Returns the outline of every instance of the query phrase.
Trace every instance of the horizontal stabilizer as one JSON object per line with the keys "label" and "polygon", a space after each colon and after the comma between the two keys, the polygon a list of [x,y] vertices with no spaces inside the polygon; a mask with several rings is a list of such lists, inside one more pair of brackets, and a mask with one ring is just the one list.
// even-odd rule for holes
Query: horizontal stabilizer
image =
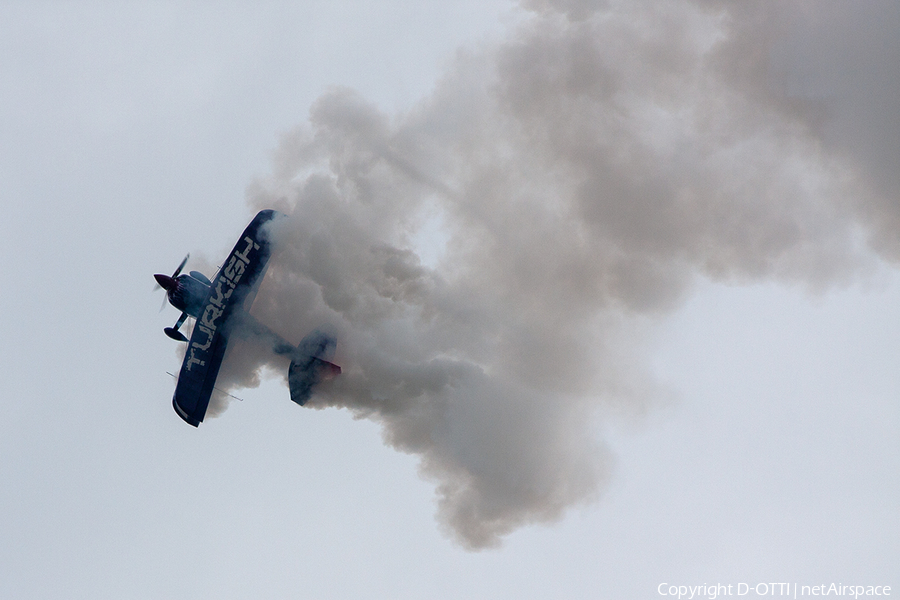
{"label": "horizontal stabilizer", "polygon": [[308,401],[315,386],[322,382],[333,378],[341,373],[341,368],[337,365],[318,358],[313,357],[304,362],[291,362],[288,376],[291,400],[302,406]]}
{"label": "horizontal stabilizer", "polygon": [[302,406],[310,399],[315,386],[340,374],[341,368],[325,359],[333,357],[336,346],[336,337],[328,330],[321,328],[306,336],[298,346],[288,372],[288,379],[291,396],[291,400]]}

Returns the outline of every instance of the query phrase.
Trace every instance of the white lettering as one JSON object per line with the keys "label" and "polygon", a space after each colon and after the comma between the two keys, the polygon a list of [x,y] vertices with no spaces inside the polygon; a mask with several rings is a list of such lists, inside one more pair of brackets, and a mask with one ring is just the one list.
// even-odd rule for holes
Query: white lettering
{"label": "white lettering", "polygon": [[194,347],[190,349],[189,359],[187,363],[187,370],[191,372],[193,364],[198,364],[201,366],[205,366],[205,361],[200,360],[195,357],[195,352]]}
{"label": "white lettering", "polygon": [[[210,296],[210,302],[220,308],[224,308],[225,301],[231,296],[234,286],[225,280],[219,280],[215,288],[215,296]],[[222,292],[223,284],[226,284],[230,289],[226,292]]]}
{"label": "white lettering", "polygon": [[202,325],[198,325],[199,330],[207,335],[206,344],[199,344],[199,339],[192,341],[192,347],[198,350],[204,351],[204,352],[208,350],[211,344],[213,337],[214,331]]}
{"label": "white lettering", "polygon": [[247,246],[244,250],[243,254],[235,251],[235,255],[243,261],[249,264],[249,254],[252,248],[253,250],[259,249],[259,244],[253,241],[253,239],[248,236],[244,236],[244,241],[247,242]]}
{"label": "white lettering", "polygon": [[199,336],[191,344],[186,364],[186,369],[191,372],[193,365],[205,366],[206,361],[198,357],[204,358],[210,347],[217,329],[216,321],[224,314],[228,301],[250,262],[250,253],[261,248],[250,236],[244,236],[243,241],[247,243],[242,252],[236,250],[214,284],[214,291],[211,295],[197,324],[200,331],[207,336],[205,342],[201,344]]}
{"label": "white lettering", "polygon": [[246,264],[233,256],[226,267],[223,272],[226,278],[227,278],[236,284],[240,280],[245,270]]}
{"label": "white lettering", "polygon": [[223,311],[217,308],[212,304],[208,304],[205,309],[201,320],[202,324],[209,328],[211,330],[215,331],[216,328],[215,321],[222,315]]}

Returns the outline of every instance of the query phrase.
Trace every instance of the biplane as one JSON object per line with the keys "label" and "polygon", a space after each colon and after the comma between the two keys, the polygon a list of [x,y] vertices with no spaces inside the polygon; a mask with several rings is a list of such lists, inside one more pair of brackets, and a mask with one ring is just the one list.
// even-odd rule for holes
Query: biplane
{"label": "biplane", "polygon": [[[273,353],[289,358],[288,378],[291,400],[302,406],[309,400],[316,385],[322,381],[340,374],[340,367],[330,362],[336,348],[336,337],[329,327],[317,328],[295,346],[250,315],[249,311],[267,268],[272,251],[268,226],[281,215],[272,209],[259,212],[247,227],[214,278],[210,280],[199,271],[181,274],[189,256],[185,258],[171,276],[160,274],[153,275],[159,286],[164,289],[169,303],[182,312],[175,325],[164,329],[168,337],[188,344],[173,397],[174,410],[183,420],[196,427],[203,421],[229,341],[232,336],[255,337],[272,348]],[[194,317],[195,321],[190,340],[179,330],[188,317]]]}

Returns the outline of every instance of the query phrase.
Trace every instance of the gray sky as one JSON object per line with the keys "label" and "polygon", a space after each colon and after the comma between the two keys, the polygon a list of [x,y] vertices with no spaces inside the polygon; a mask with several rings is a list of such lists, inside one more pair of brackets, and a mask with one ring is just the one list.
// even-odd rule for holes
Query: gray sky
{"label": "gray sky", "polygon": [[[284,5],[2,3],[0,34],[0,230],[13,254],[4,263],[0,455],[0,596],[21,598],[296,597],[327,598],[652,598],[661,584],[789,582],[895,586],[900,548],[898,407],[900,163],[898,8],[893,2],[793,2],[723,10],[715,3],[610,3],[609,13],[590,2],[528,1],[529,12],[506,2],[308,2]],[[257,309],[297,339],[318,318],[334,319],[343,332],[340,358],[347,374],[308,410],[294,406],[280,377],[269,377],[194,431],[170,408],[177,349],[160,331],[178,316],[171,306],[160,315],[151,274],[170,271],[190,251],[192,268],[213,269],[257,209],[265,205],[294,213],[285,252]],[[257,361],[232,364],[233,381],[252,376]],[[324,237],[337,245],[328,260],[311,260]],[[302,304],[307,284],[321,290],[321,303]]]}

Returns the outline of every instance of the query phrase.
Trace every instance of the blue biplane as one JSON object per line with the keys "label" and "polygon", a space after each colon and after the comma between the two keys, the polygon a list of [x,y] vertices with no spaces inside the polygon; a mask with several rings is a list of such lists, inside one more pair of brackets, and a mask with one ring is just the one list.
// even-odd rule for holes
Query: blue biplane
{"label": "blue biplane", "polygon": [[[336,347],[336,337],[329,328],[320,328],[307,335],[296,347],[249,314],[250,307],[265,273],[271,253],[268,225],[282,215],[272,210],[262,210],[252,220],[212,281],[196,270],[181,275],[187,256],[171,276],[160,274],[153,275],[159,286],[166,290],[168,302],[183,312],[174,326],[165,328],[166,335],[175,340],[188,343],[173,399],[174,409],[183,420],[196,427],[204,419],[229,339],[233,335],[254,336],[271,346],[274,353],[290,358],[288,377],[291,400],[303,406],[309,399],[315,386],[323,380],[341,373],[340,367],[330,362]],[[179,330],[188,317],[194,317],[195,323],[190,341]]]}

